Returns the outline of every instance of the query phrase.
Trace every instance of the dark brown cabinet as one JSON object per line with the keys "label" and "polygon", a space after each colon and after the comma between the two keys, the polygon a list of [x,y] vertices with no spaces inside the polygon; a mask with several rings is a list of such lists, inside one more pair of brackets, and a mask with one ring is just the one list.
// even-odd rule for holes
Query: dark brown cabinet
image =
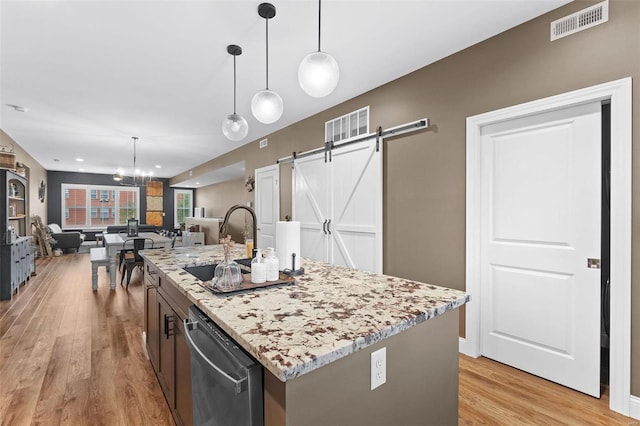
{"label": "dark brown cabinet", "polygon": [[147,352],[150,360],[155,371],[159,370],[158,369],[159,329],[159,319],[157,301],[157,272],[145,270],[145,296],[144,303],[145,321],[144,325],[147,345]]}
{"label": "dark brown cabinet", "polygon": [[176,424],[186,426],[193,425],[190,353],[184,334],[183,319],[187,317],[189,300],[170,284],[165,281],[157,269],[152,265],[145,263],[145,326],[147,349],[151,362],[166,399],[172,412]]}

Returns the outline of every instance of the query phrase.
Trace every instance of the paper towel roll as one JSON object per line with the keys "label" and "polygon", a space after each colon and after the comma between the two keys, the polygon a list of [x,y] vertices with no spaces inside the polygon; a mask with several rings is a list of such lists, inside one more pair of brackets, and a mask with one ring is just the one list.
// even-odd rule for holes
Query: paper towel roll
{"label": "paper towel roll", "polygon": [[292,269],[292,253],[296,253],[295,265],[293,269],[299,269],[301,256],[300,253],[300,222],[276,221],[276,233],[275,237],[276,245],[276,254],[280,263],[280,270],[288,269]]}

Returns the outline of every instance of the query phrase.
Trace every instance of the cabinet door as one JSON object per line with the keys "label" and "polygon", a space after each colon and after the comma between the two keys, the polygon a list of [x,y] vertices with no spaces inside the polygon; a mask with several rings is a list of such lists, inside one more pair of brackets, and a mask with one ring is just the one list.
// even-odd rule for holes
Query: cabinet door
{"label": "cabinet door", "polygon": [[189,425],[193,424],[192,394],[191,379],[191,366],[190,351],[185,337],[184,326],[180,318],[176,315],[175,332],[174,336],[175,342],[175,411],[177,419],[177,423],[184,425]]}
{"label": "cabinet door", "polygon": [[11,245],[11,295],[14,291],[18,286],[18,282],[20,261],[20,255],[19,244],[15,243]]}
{"label": "cabinet door", "polygon": [[325,262],[328,260],[328,234],[326,230],[326,225],[330,217],[329,192],[330,194],[329,170],[323,153],[302,158],[294,162],[293,195],[293,219],[300,222],[300,250],[303,257]]}
{"label": "cabinet door", "polygon": [[157,377],[172,410],[175,405],[174,382],[174,347],[173,330],[175,318],[175,314],[169,305],[159,293],[157,297],[157,302],[159,317],[159,325],[160,329],[159,338],[159,347]]}
{"label": "cabinet door", "polygon": [[156,287],[146,282],[145,293],[145,327],[147,343],[147,350],[150,360],[155,371],[159,369],[158,361],[160,330],[160,320],[158,308],[157,293]]}

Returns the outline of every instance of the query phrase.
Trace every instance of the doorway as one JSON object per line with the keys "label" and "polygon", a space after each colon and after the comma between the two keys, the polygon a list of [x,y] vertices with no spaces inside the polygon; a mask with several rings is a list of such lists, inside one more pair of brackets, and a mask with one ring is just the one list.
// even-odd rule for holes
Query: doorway
{"label": "doorway", "polygon": [[279,165],[274,165],[255,169],[255,180],[256,184],[255,195],[255,208],[257,223],[257,236],[253,236],[255,248],[265,249],[269,247],[275,247],[275,231],[276,223],[279,219],[280,211],[279,202],[280,198],[279,181]]}
{"label": "doorway", "polygon": [[609,306],[610,318],[610,409],[628,415],[630,406],[630,300],[631,280],[630,276],[631,234],[631,78],[620,80],[471,117],[467,118],[467,145],[466,288],[473,298],[466,311],[466,337],[460,341],[460,351],[474,357],[482,355],[481,311],[484,300],[482,272],[482,242],[480,230],[482,226],[482,185],[483,181],[482,166],[482,129],[487,126],[505,121],[592,102],[611,102],[611,226],[610,267],[611,297]]}

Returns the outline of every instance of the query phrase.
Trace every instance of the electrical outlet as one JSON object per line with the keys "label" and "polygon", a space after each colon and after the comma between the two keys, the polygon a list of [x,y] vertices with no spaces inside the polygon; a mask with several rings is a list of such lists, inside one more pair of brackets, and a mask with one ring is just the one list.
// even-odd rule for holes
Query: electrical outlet
{"label": "electrical outlet", "polygon": [[380,386],[386,382],[386,347],[383,348],[371,353],[371,390],[372,390]]}

